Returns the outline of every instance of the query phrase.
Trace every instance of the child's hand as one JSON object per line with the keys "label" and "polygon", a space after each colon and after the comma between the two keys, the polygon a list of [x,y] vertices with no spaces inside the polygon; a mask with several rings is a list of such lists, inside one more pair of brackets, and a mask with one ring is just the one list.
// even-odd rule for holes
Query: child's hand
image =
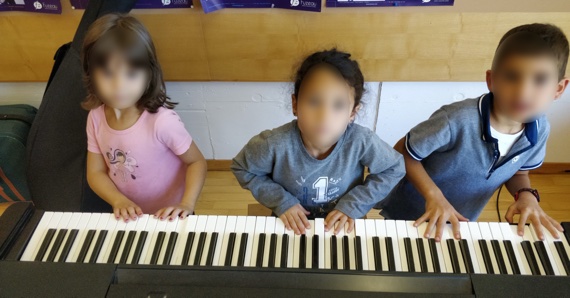
{"label": "child's hand", "polygon": [[346,215],[342,212],[337,210],[334,210],[329,213],[325,219],[325,231],[329,232],[328,231],[334,228],[336,222],[337,223],[338,222],[337,228],[334,232],[335,235],[339,233],[346,226],[344,225],[348,223],[347,233],[349,233],[353,230],[354,226],[354,220]]}
{"label": "child's hand", "polygon": [[286,211],[279,217],[282,221],[288,230],[293,230],[297,235],[304,234],[305,229],[310,229],[311,227],[307,217],[311,213],[306,210],[299,204],[297,204]]}
{"label": "child's hand", "polygon": [[516,214],[521,214],[518,223],[518,234],[523,237],[525,224],[528,218],[530,219],[538,237],[542,240],[544,239],[543,230],[543,226],[557,239],[559,238],[557,230],[562,232],[563,230],[562,226],[555,220],[546,214],[539,205],[535,196],[528,192],[521,192],[519,195],[519,199],[514,203],[510,205],[506,213],[505,218],[509,223],[513,223],[513,216]]}
{"label": "child's hand", "polygon": [[178,205],[166,207],[161,209],[154,214],[156,218],[157,216],[160,220],[164,220],[168,218],[171,222],[173,220],[177,217],[184,218],[188,216],[189,215],[193,214],[194,208],[193,206],[186,204],[182,204],[182,203]]}
{"label": "child's hand", "polygon": [[415,221],[414,226],[418,226],[427,220],[429,220],[424,236],[424,237],[428,239],[435,225],[436,227],[436,233],[434,238],[438,242],[441,240],[447,221],[451,221],[454,236],[456,239],[460,239],[460,226],[459,221],[468,221],[468,219],[463,216],[449,203],[442,193],[441,195],[427,199],[426,197],[426,211],[420,218]]}
{"label": "child's hand", "polygon": [[123,199],[112,205],[115,217],[118,220],[122,218],[126,223],[130,220],[136,220],[138,217],[143,215],[141,208],[131,201],[127,199]]}

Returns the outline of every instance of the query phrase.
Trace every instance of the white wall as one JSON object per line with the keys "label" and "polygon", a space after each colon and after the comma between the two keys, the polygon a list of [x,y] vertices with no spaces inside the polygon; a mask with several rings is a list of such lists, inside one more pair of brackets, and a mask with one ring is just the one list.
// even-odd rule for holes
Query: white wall
{"label": "white wall", "polygon": [[[287,83],[209,82],[168,82],[167,89],[170,98],[180,103],[176,110],[182,118],[197,144],[208,159],[231,159],[251,137],[263,130],[276,127],[293,119],[291,111],[291,99],[292,85]],[[369,82],[366,86],[367,92],[363,100],[364,106],[357,118],[357,122],[374,130],[386,141],[392,145],[416,124],[428,118],[431,113],[444,104],[463,99],[478,96],[487,91],[484,83],[476,82],[452,82],[448,83],[416,82],[389,82],[385,83]],[[548,113],[552,128],[546,160],[550,162],[570,162],[568,130],[570,126],[570,119],[567,115],[570,110],[570,91],[563,98],[555,103]],[[26,103],[39,107],[46,83],[0,83],[0,104]]]}

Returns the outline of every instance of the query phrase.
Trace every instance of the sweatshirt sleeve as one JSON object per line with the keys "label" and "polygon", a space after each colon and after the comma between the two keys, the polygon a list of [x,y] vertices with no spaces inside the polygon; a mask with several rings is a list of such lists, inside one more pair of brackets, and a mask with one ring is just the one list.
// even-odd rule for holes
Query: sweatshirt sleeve
{"label": "sweatshirt sleeve", "polygon": [[375,133],[370,132],[367,140],[367,144],[360,158],[361,165],[368,167],[370,173],[365,179],[364,183],[355,187],[342,197],[335,208],[353,219],[364,217],[372,207],[385,198],[393,188],[405,175],[405,166],[403,156],[383,141],[375,134]]}
{"label": "sweatshirt sleeve", "polygon": [[231,169],[242,188],[250,190],[255,199],[260,203],[273,211],[278,217],[290,208],[299,203],[298,199],[286,190],[279,184],[272,180],[272,176],[274,160],[274,152],[270,147],[264,132],[251,139],[248,143],[238,154],[232,161]]}

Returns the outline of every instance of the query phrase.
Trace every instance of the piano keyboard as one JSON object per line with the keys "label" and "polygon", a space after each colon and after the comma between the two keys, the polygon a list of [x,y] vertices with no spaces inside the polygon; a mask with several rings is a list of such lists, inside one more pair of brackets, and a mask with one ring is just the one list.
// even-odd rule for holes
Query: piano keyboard
{"label": "piano keyboard", "polygon": [[329,269],[398,272],[503,274],[512,275],[570,275],[570,245],[562,232],[557,240],[548,233],[543,241],[538,239],[532,226],[526,226],[523,238],[517,235],[517,227],[508,223],[478,222],[461,222],[461,240],[455,240],[449,224],[440,243],[421,237],[424,233],[427,223],[414,228],[413,221],[363,219],[355,219],[355,229],[350,233],[343,231],[336,235],[324,231],[324,219],[315,219],[304,236],[286,230],[279,218],[270,217],[198,215],[172,221],[161,221],[148,215],[127,223],[115,219],[113,214],[89,213],[45,212],[20,257],[21,261],[168,265]]}

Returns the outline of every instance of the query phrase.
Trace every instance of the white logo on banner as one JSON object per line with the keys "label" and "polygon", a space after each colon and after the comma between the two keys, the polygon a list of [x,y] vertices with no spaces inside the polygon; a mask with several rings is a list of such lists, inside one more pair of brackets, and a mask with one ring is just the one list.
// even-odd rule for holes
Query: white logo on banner
{"label": "white logo on banner", "polygon": [[35,9],[37,10],[42,9],[42,5],[39,1],[35,1],[37,2],[33,2],[35,3],[33,4]]}
{"label": "white logo on banner", "polygon": [[171,1],[169,0],[162,0],[162,4],[165,6],[172,4],[171,3]]}
{"label": "white logo on banner", "polygon": [[298,6],[299,4],[299,0],[292,0],[290,1],[291,5],[292,6]]}

